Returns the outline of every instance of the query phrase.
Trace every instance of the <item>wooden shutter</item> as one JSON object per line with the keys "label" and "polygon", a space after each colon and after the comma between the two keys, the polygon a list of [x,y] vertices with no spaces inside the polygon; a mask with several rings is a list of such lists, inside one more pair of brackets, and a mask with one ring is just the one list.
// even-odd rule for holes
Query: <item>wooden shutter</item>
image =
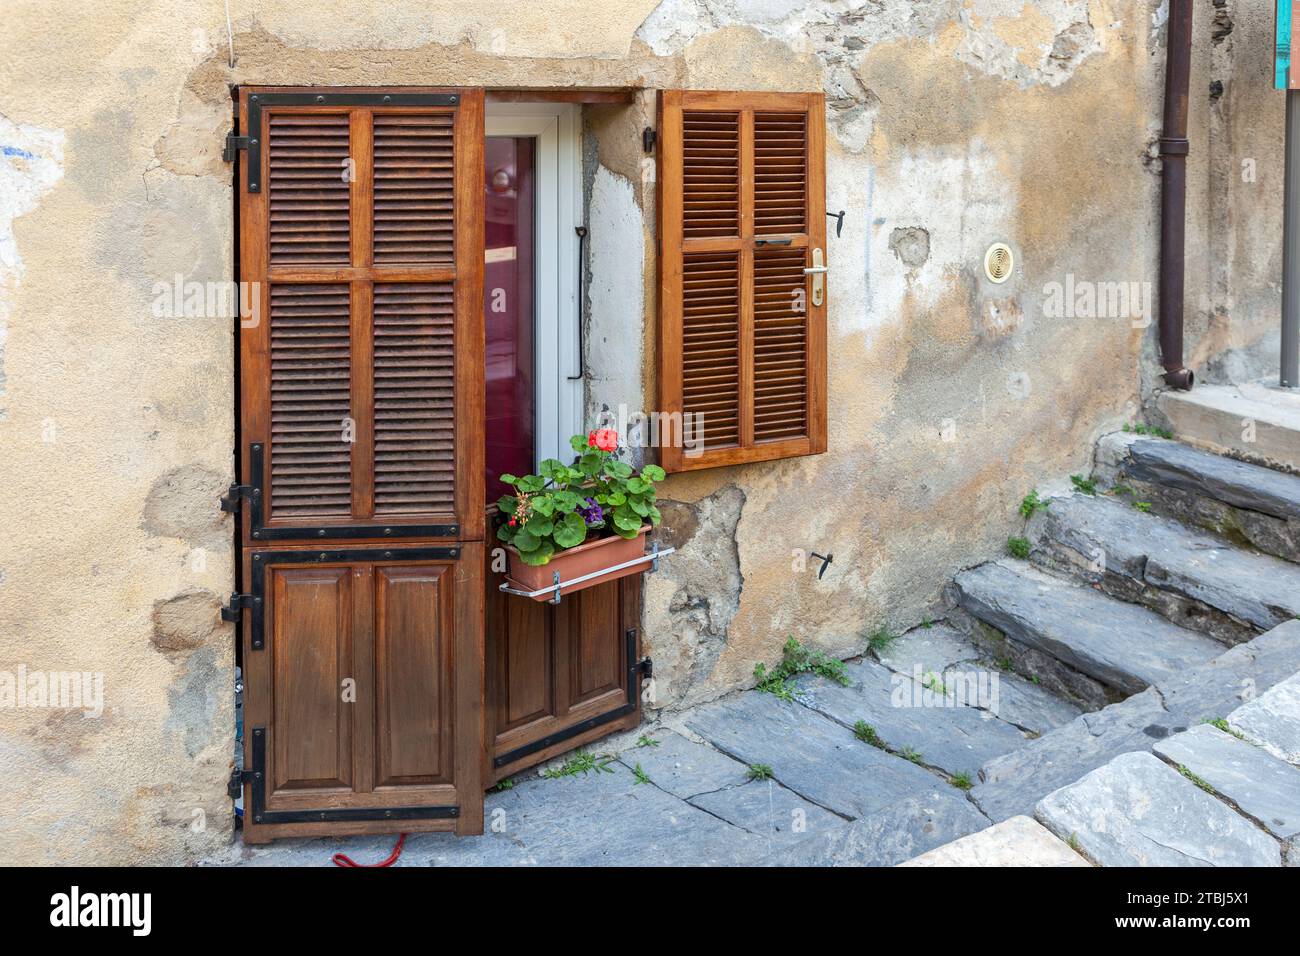
{"label": "wooden shutter", "polygon": [[484,546],[483,329],[483,93],[474,90],[245,88],[238,94],[244,152],[239,169],[240,279],[250,291],[240,329],[241,462],[242,578],[239,605],[245,682],[244,840],[251,843],[282,836],[440,830],[482,831]]}
{"label": "wooden shutter", "polygon": [[243,93],[248,139],[241,196],[241,279],[256,295],[256,308],[244,317],[241,339],[243,480],[257,491],[248,535],[255,541],[339,538],[479,540],[483,531],[483,457],[482,196],[483,105],[481,91],[257,88]]}
{"label": "wooden shutter", "polygon": [[[735,93],[663,91],[660,102],[659,210],[660,262],[659,409],[671,427],[660,428],[662,465],[677,471],[822,453],[826,447],[826,396],[825,293],[815,297],[812,276],[804,273],[825,250],[823,95],[814,94]],[[700,453],[684,447],[693,438]],[[689,421],[703,424],[692,432]]]}

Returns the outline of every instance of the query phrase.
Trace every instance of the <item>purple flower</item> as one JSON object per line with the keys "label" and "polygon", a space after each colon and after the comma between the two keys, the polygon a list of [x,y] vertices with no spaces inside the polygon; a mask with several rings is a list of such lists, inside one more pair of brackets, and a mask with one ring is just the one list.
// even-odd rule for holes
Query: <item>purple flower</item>
{"label": "purple flower", "polygon": [[591,527],[603,525],[603,509],[591,496],[584,499],[588,507],[584,507],[580,504],[576,510],[582,515],[587,526]]}

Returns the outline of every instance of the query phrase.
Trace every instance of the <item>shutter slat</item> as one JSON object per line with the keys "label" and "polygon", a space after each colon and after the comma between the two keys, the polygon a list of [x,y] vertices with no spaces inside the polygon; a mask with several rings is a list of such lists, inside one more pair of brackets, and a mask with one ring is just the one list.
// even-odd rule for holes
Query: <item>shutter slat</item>
{"label": "shutter slat", "polygon": [[270,115],[268,151],[269,248],[271,265],[349,265],[351,252],[350,219],[350,184],[345,178],[350,151],[349,121],[347,115],[275,114]]}
{"label": "shutter slat", "polygon": [[376,264],[418,264],[451,266],[454,256],[454,139],[452,115],[435,113],[416,115],[379,113],[374,116],[374,260]]}
{"label": "shutter slat", "polygon": [[455,493],[454,322],[454,288],[449,284],[376,284],[374,288],[374,442],[375,514],[453,512]]}
{"label": "shutter slat", "polygon": [[270,379],[271,485],[270,504],[272,517],[325,517],[349,515],[351,508],[351,444],[344,441],[344,425],[351,412],[350,297],[348,285],[275,285],[270,288]]}

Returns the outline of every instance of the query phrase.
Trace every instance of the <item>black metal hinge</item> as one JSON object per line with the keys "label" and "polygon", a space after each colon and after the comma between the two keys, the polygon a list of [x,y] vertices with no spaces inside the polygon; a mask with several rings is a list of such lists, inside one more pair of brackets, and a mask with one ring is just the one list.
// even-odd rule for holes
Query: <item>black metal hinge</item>
{"label": "black metal hinge", "polygon": [[235,161],[237,151],[242,150],[248,150],[251,143],[250,137],[237,135],[232,131],[227,135],[223,152],[223,161],[229,163]]}
{"label": "black metal hinge", "polygon": [[236,799],[241,795],[243,784],[252,783],[262,776],[258,771],[232,769],[228,783],[227,791],[231,800]]}
{"label": "black metal hinge", "polygon": [[260,604],[262,599],[251,594],[241,594],[237,592],[232,592],[229,603],[221,609],[221,617],[223,621],[236,622],[240,619],[241,609],[246,608],[252,608]]}
{"label": "black metal hinge", "polygon": [[236,513],[240,510],[240,498],[246,498],[255,499],[260,497],[260,489],[250,485],[243,485],[232,482],[226,494],[220,498],[220,507],[223,512]]}
{"label": "black metal hinge", "polygon": [[657,132],[649,126],[643,129],[642,140],[643,149],[645,153],[652,153],[657,140]]}

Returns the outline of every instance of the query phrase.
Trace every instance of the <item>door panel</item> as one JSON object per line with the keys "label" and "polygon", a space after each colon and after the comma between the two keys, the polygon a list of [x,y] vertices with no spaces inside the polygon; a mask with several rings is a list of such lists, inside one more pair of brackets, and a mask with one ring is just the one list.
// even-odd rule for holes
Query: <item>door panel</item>
{"label": "door panel", "polygon": [[641,578],[634,576],[566,595],[559,606],[504,595],[499,591],[500,575],[487,573],[488,725],[491,758],[485,780],[491,782],[617,731],[632,728],[640,721],[640,674],[638,631]]}
{"label": "door panel", "polygon": [[376,569],[376,656],[379,759],[376,786],[387,787],[450,783],[454,759],[452,744],[453,716],[452,712],[454,655],[447,645],[453,638],[452,576],[447,566],[395,566]]}
{"label": "door panel", "polygon": [[346,567],[317,568],[281,567],[267,571],[270,578],[272,639],[270,647],[274,701],[275,753],[273,791],[350,788],[353,780],[352,725],[350,706],[342,701],[342,681],[353,674],[353,601],[352,576]]}

